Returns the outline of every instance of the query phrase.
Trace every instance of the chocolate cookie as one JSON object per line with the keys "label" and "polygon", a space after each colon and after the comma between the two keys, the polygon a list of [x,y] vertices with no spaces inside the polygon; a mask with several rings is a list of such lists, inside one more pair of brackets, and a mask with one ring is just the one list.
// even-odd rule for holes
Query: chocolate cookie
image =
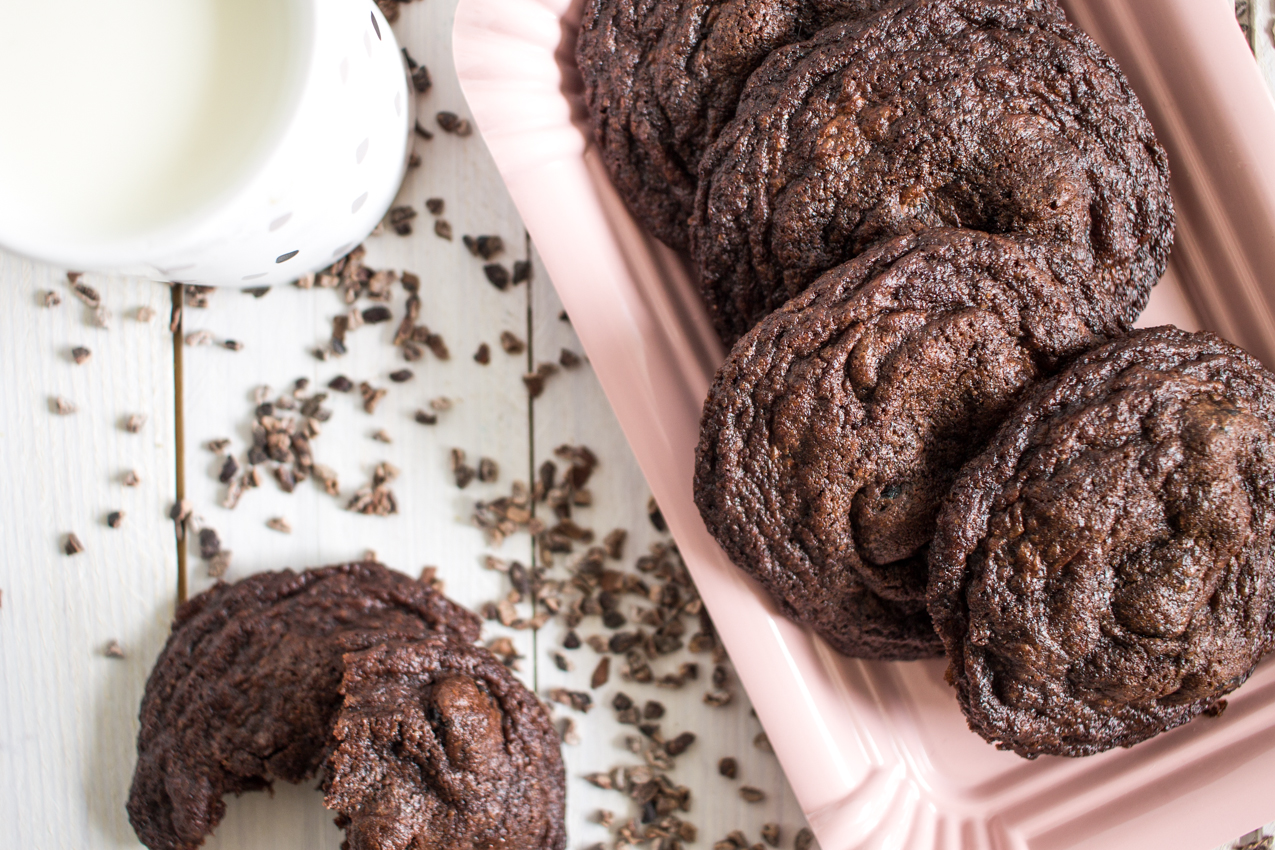
{"label": "chocolate cookie", "polygon": [[774,48],[811,35],[830,22],[860,15],[894,0],[587,0],[576,48],[577,63],[584,81],[584,96],[602,158],[620,194],[639,221],[666,244],[679,249],[686,248],[688,222],[693,211],[697,181],[696,171],[702,152],[734,114],[743,83]]}
{"label": "chocolate cookie", "polygon": [[339,812],[349,850],[464,850],[482,848],[517,850],[561,850],[564,846],[565,775],[556,732],[543,705],[487,650],[441,636],[418,641],[386,644],[345,657],[344,702],[334,728],[337,745],[328,761],[325,805]]}
{"label": "chocolate cookie", "polygon": [[415,639],[441,632],[467,640],[477,639],[480,626],[477,617],[416,580],[371,562],[304,571],[257,574],[234,584],[219,584],[179,607],[171,634],[147,682],[141,708],[137,766],[127,807],[132,825],[143,843],[154,850],[186,850],[199,846],[225,813],[222,795],[266,788],[276,779],[299,783],[314,776],[328,752],[332,723],[340,704],[342,654],[394,639]]}
{"label": "chocolate cookie", "polygon": [[811,626],[836,649],[850,656],[903,659],[937,655],[942,649],[925,609],[927,551],[938,506],[961,465],[979,449],[1026,385],[1054,369],[1059,359],[1087,348],[1095,341],[1063,288],[1012,240],[977,232],[937,229],[894,239],[829,272],[741,339],[720,369],[706,401],[696,462],[695,499],[707,526],[735,563],[760,581],[788,615]]}
{"label": "chocolate cookie", "polygon": [[930,609],[950,659],[949,675],[971,728],[998,746],[1028,757],[1044,754],[1079,756],[1135,743],[1188,721],[1243,682],[1271,643],[1275,592],[1275,378],[1242,350],[1207,333],[1190,334],[1168,327],[1138,332],[1088,353],[1029,395],[983,452],[962,471],[939,519],[931,554]]}
{"label": "chocolate cookie", "polygon": [[735,118],[703,156],[691,236],[703,292],[723,340],[732,341],[822,273],[887,237],[945,224],[1009,235],[1074,293],[1091,326],[1108,334],[1123,331],[1134,321],[1166,264],[1174,226],[1166,156],[1117,65],[1087,37],[1052,12],[1018,3],[983,0],[906,0],[866,18],[828,27],[811,39],[776,50],[748,81]]}

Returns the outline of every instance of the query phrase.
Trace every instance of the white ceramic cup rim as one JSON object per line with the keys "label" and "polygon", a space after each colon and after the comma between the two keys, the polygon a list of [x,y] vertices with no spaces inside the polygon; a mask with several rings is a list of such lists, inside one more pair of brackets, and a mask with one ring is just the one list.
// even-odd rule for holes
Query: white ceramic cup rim
{"label": "white ceramic cup rim", "polygon": [[107,269],[136,265],[160,249],[179,244],[229,212],[238,203],[244,192],[268,170],[302,105],[315,60],[317,23],[312,0],[286,0],[295,30],[285,77],[284,91],[276,115],[255,154],[255,160],[213,197],[174,220],[132,236],[78,241],[46,228],[23,227],[24,222],[20,210],[4,210],[4,199],[0,196],[0,246],[29,257],[44,259],[54,259],[72,269]]}

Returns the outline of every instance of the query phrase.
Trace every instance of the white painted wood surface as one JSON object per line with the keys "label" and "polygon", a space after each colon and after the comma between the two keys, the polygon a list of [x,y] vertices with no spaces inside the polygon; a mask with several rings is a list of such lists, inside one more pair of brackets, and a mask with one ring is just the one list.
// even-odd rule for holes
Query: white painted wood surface
{"label": "white painted wood surface", "polygon": [[[328,339],[331,317],[347,308],[334,291],[279,287],[259,300],[236,291],[214,292],[207,309],[186,309],[183,330],[243,342],[242,352],[213,346],[182,349],[184,457],[176,448],[177,374],[168,330],[169,290],[160,284],[90,276],[112,316],[110,329],[98,329],[59,271],[0,254],[0,461],[9,476],[0,521],[0,848],[137,848],[123,808],[133,767],[137,709],[146,675],[162,644],[177,596],[177,547],[168,517],[180,464],[194,511],[234,553],[228,580],[259,570],[340,562],[373,549],[384,562],[410,573],[435,564],[450,596],[474,608],[505,595],[507,580],[480,565],[486,552],[531,563],[528,535],[516,535],[493,550],[468,520],[474,499],[504,494],[563,443],[588,445],[602,461],[590,482],[594,506],[577,510],[578,520],[602,535],[615,526],[629,529],[626,565],[661,538],[647,519],[647,488],[588,364],[550,377],[544,395],[530,403],[520,380],[524,370],[579,346],[480,140],[440,133],[432,116],[443,109],[465,114],[449,56],[453,2],[431,0],[407,5],[394,31],[416,59],[430,67],[435,87],[417,101],[422,121],[436,136],[416,142],[424,164],[410,174],[399,199],[418,210],[413,236],[383,235],[368,241],[370,267],[413,271],[422,278],[422,322],[444,336],[452,358],[404,363],[389,342],[403,310],[403,291],[395,287],[394,321],[352,331],[346,356],[321,363],[308,352]],[[733,703],[714,709],[701,702],[713,664],[708,656],[676,656],[700,662],[700,679],[677,692],[620,681],[615,657],[609,682],[593,692],[595,708],[584,714],[554,704],[554,716],[574,719],[582,743],[567,748],[570,848],[610,842],[596,812],[610,809],[619,821],[637,815],[624,796],[588,785],[582,775],[637,761],[623,746],[633,729],[616,723],[609,704],[616,691],[666,704],[665,736],[688,730],[699,736],[670,776],[693,790],[689,819],[699,827],[698,847],[708,847],[735,828],[757,843],[762,823],[779,822],[786,848],[803,820],[773,756],[753,745],[760,727],[732,676]],[[221,507],[220,459],[202,448],[208,440],[225,437],[241,463],[250,441],[254,389],[263,384],[283,393],[301,376],[319,391],[337,373],[390,390],[373,415],[363,412],[358,394],[329,393],[332,418],[313,442],[315,460],[338,471],[343,495],[331,498],[311,481],[284,495],[272,478],[231,511]],[[207,846],[219,850],[336,850],[342,837],[312,788],[279,786],[273,795],[251,794],[230,802],[227,817]],[[486,623],[483,640],[509,634],[523,656],[520,675],[543,696],[554,686],[585,690],[599,656],[591,649],[562,650],[563,625],[554,619],[536,634]],[[460,242],[462,234],[498,234],[505,240],[504,266],[532,254],[533,282],[499,293]],[[380,460],[398,466],[398,515],[386,518],[350,514],[344,504]],[[446,459],[452,447],[499,462],[499,481],[456,489]],[[1257,54],[1267,72],[1275,75],[1274,4],[1256,0]],[[422,202],[429,197],[444,197],[455,241],[439,240]],[[455,402],[434,427],[415,423],[412,413],[440,395]],[[189,550],[187,575],[192,594],[209,585],[205,563]],[[528,352],[510,357],[498,345],[502,329],[528,342]],[[740,760],[740,778],[732,782],[717,775],[716,761],[727,754]],[[747,805],[737,794],[744,783],[765,789],[766,801]],[[78,404],[78,413],[58,417],[48,406],[56,395]],[[61,549],[71,530],[84,542],[85,552],[69,557]],[[135,412],[149,417],[139,434],[127,433],[121,422]],[[77,367],[68,352],[80,344],[93,350],[91,359]],[[574,671],[564,674],[551,659],[556,650],[573,659]],[[578,630],[582,637],[607,631],[592,616]],[[491,348],[490,366],[471,359],[481,341]],[[111,510],[127,512],[120,530],[104,524]],[[266,527],[273,516],[290,522],[290,536]],[[413,380],[392,384],[388,372],[411,368]],[[127,657],[106,658],[103,649],[117,639]],[[121,482],[126,471],[136,469],[142,484],[129,489]],[[47,309],[39,299],[51,289],[62,305]],[[149,324],[135,321],[141,305],[157,313]],[[394,440],[388,445],[370,438],[380,428]]]}
{"label": "white painted wood surface", "polygon": [[[95,326],[92,310],[73,295],[62,272],[0,253],[0,468],[6,472],[0,526],[0,848],[109,848],[138,846],[123,810],[132,771],[137,710],[148,671],[165,638],[175,599],[177,568],[171,523],[165,518],[175,487],[174,370],[168,323],[169,288],[149,282],[88,276],[110,314],[109,330]],[[77,413],[59,416],[50,409],[51,398],[59,396],[76,405]],[[68,532],[78,535],[85,551],[70,557],[63,550]],[[134,413],[148,416],[139,433],[129,433],[121,424]],[[108,528],[104,518],[117,509],[127,513],[119,529]],[[124,659],[105,657],[104,648],[114,639],[124,649]],[[82,345],[93,355],[77,366],[69,351]],[[137,309],[146,306],[157,312],[149,324],[136,321]],[[43,307],[42,296],[52,290],[62,299],[60,306]],[[142,483],[126,488],[121,478],[135,469]]]}

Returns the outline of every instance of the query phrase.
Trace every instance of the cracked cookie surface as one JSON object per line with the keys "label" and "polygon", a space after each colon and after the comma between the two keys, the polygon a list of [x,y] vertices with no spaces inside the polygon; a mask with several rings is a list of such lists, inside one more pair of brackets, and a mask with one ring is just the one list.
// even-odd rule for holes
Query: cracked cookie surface
{"label": "cracked cookie surface", "polygon": [[1080,756],[1135,743],[1194,718],[1244,681],[1270,644],[1275,595],[1275,378],[1242,350],[1208,333],[1191,334],[1169,327],[1140,331],[1089,352],[1033,391],[957,481],[940,516],[931,554],[929,608],[950,660],[949,675],[971,728],[998,746],[1029,757],[1041,754]]}
{"label": "cracked cookie surface", "polygon": [[813,34],[828,23],[861,15],[895,0],[590,0],[585,7],[576,53],[584,84],[584,96],[604,163],[623,199],[642,224],[668,245],[679,249],[686,248],[688,222],[694,207],[698,162],[704,150],[733,116],[745,80],[775,48]]}
{"label": "cracked cookie surface", "polygon": [[441,632],[472,642],[479,634],[479,618],[420,582],[376,563],[364,562],[311,570],[260,573],[232,584],[220,583],[179,606],[169,638],[148,680],[141,707],[137,765],[127,806],[131,822],[141,841],[153,850],[186,850],[199,846],[225,814],[224,794],[267,789],[274,780],[298,783],[314,777],[331,746],[331,725],[342,700],[338,691],[343,672],[342,655],[392,639],[419,638]]}
{"label": "cracked cookie surface", "polygon": [[411,642],[393,642],[346,656],[342,706],[334,727],[336,745],[328,761],[325,804],[340,814],[337,822],[345,828],[349,850],[470,850],[561,850],[564,846],[565,775],[557,733],[544,706],[488,650],[442,636]]}
{"label": "cracked cookie surface", "polygon": [[942,649],[925,608],[927,550],[939,504],[961,465],[979,449],[1025,387],[1057,366],[1059,359],[1088,348],[1095,339],[1061,286],[1009,239],[971,231],[936,229],[895,239],[830,272],[796,298],[767,317],[738,342],[717,375],[704,408],[695,479],[695,499],[708,528],[735,563],[760,581],[787,615],[810,626],[840,652],[859,657],[904,659],[938,655]]}
{"label": "cracked cookie surface", "polygon": [[1135,96],[1112,59],[1057,13],[1028,4],[967,0],[907,0],[865,17],[827,27],[811,39],[776,49],[748,81],[734,119],[702,157],[691,241],[705,299],[722,339],[730,344],[758,320],[809,285],[818,275],[888,237],[935,226],[957,226],[1008,235],[1072,291],[1091,326],[1108,335],[1125,331],[1145,305],[1151,287],[1165,269],[1174,224],[1166,158]]}

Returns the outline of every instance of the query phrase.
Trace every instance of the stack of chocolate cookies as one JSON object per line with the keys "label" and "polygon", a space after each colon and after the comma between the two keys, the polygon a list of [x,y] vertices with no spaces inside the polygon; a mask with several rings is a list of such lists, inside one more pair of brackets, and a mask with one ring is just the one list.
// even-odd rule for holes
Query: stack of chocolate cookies
{"label": "stack of chocolate cookies", "polygon": [[179,607],[171,635],[148,680],[142,704],[137,764],[127,809],[138,838],[151,850],[192,850],[202,844],[225,813],[224,794],[266,789],[276,780],[298,783],[322,776],[326,805],[337,813],[349,850],[498,847],[561,850],[564,846],[565,775],[556,732],[543,705],[488,650],[473,644],[481,629],[478,617],[420,582],[370,561],[319,569],[258,574],[234,584],[219,584]]}
{"label": "stack of chocolate cookies", "polygon": [[1195,717],[1241,683],[1275,640],[1275,378],[1241,350],[1208,334],[1131,330],[1167,262],[1175,228],[1166,155],[1118,66],[1048,0],[588,0],[577,55],[600,150],[618,189],[637,218],[668,245],[688,251],[717,332],[731,349],[705,403],[694,490],[705,523],[735,563],[760,581],[781,609],[849,656],[902,660],[947,654],[949,676],[973,730],[1020,755],[1083,755],[1140,741]]}

